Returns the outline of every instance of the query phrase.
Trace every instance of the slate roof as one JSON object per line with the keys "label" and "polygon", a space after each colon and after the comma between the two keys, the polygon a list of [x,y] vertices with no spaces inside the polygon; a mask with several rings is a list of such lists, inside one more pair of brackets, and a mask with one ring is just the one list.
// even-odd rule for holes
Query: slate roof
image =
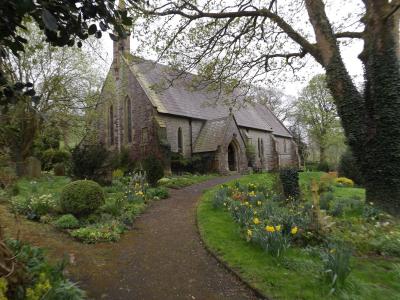
{"label": "slate roof", "polygon": [[[131,71],[136,77],[152,103],[156,108],[159,113],[163,113],[205,120],[212,120],[216,122],[223,122],[216,119],[224,118],[229,115],[229,106],[223,101],[219,100],[216,92],[209,91],[205,89],[194,89],[191,83],[197,76],[193,74],[187,73],[177,79],[177,72],[167,66],[132,56],[125,60]],[[276,135],[291,137],[290,133],[285,127],[272,113],[266,106],[260,104],[240,103],[240,100],[236,100],[237,104],[233,109],[233,113],[239,126],[252,128],[267,131],[271,131]],[[212,122],[208,126],[217,124]]]}
{"label": "slate roof", "polygon": [[217,119],[211,120],[207,120],[201,131],[194,145],[193,150],[194,153],[205,152],[216,151],[222,140],[224,136],[229,121],[229,117],[225,117]]}

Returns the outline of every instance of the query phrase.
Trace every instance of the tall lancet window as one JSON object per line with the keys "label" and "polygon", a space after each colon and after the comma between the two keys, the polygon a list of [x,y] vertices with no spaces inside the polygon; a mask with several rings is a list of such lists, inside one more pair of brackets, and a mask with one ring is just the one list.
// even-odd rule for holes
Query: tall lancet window
{"label": "tall lancet window", "polygon": [[128,97],[126,97],[126,119],[126,127],[127,132],[126,136],[128,143],[131,143],[132,141],[132,108],[131,99]]}
{"label": "tall lancet window", "polygon": [[109,141],[110,145],[114,145],[114,119],[113,110],[113,106],[111,105],[109,109]]}
{"label": "tall lancet window", "polygon": [[180,126],[178,129],[178,153],[182,154],[183,152],[183,139],[182,130]]}

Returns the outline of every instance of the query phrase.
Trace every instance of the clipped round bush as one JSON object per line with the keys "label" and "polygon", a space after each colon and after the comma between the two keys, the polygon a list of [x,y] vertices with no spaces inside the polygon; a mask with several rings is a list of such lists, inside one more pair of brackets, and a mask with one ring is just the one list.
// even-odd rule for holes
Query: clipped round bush
{"label": "clipped round bush", "polygon": [[61,193],[60,200],[60,205],[63,213],[72,214],[79,217],[89,215],[105,203],[105,196],[103,191],[100,185],[94,181],[88,180],[79,180],[70,183],[64,187]]}
{"label": "clipped round bush", "polygon": [[352,181],[351,179],[344,177],[340,177],[335,179],[335,183],[339,186],[349,187],[353,187],[354,185],[353,179]]}
{"label": "clipped round bush", "polygon": [[79,221],[76,217],[71,214],[67,214],[62,216],[55,221],[55,225],[57,228],[66,229],[72,229],[79,228],[80,223],[79,222]]}

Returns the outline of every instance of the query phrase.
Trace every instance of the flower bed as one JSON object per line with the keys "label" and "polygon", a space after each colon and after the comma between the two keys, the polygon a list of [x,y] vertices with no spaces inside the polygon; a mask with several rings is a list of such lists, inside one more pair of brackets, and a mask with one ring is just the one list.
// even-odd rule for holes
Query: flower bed
{"label": "flower bed", "polygon": [[[244,280],[267,296],[276,299],[341,299],[374,299],[378,298],[397,299],[400,292],[400,261],[398,253],[393,250],[400,245],[398,221],[379,212],[372,213],[369,217],[365,214],[372,206],[359,199],[356,205],[348,198],[348,194],[362,195],[361,189],[333,186],[334,201],[346,202],[341,215],[336,217],[331,215],[329,209],[321,212],[323,221],[318,231],[315,226],[312,207],[308,198],[296,203],[285,201],[271,190],[273,185],[274,177],[268,174],[246,176],[237,181],[216,188],[206,193],[198,208],[198,221],[200,232],[207,246],[232,268],[236,270]],[[311,178],[318,178],[323,174],[314,174],[302,173],[300,177],[301,186],[305,187]],[[392,244],[379,240],[378,237],[389,236]]]}
{"label": "flower bed", "polygon": [[[62,189],[70,183],[70,179],[66,177],[56,177],[47,175],[36,181],[30,181],[26,179],[22,179],[15,185],[14,190],[16,195],[10,198],[10,207],[12,211],[18,214],[26,216],[29,220],[52,224],[56,228],[85,243],[110,242],[117,241],[123,232],[131,227],[134,220],[152,201],[169,197],[167,189],[163,187],[149,188],[143,175],[137,174],[132,174],[129,176],[115,176],[112,185],[100,188],[104,191],[105,197],[105,202],[91,212],[83,215],[76,215],[71,211],[63,211],[63,207],[60,202],[60,196]],[[64,200],[68,203],[68,199]]]}

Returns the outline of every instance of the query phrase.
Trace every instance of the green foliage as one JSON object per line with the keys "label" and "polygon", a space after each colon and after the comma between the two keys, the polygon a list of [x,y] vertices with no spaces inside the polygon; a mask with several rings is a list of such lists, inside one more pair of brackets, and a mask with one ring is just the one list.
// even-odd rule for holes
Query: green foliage
{"label": "green foliage", "polygon": [[50,148],[43,152],[40,158],[42,162],[42,166],[44,170],[48,171],[52,169],[54,165],[59,163],[68,164],[70,159],[71,159],[71,155],[68,151],[64,150],[57,150]]}
{"label": "green foliage", "polygon": [[317,170],[323,172],[328,172],[332,170],[330,169],[332,169],[330,165],[327,161],[322,161],[324,162],[320,162],[317,167]]}
{"label": "green foliage", "polygon": [[330,249],[326,252],[323,258],[324,262],[324,271],[329,282],[332,287],[331,293],[333,292],[338,288],[343,287],[345,282],[351,271],[350,265],[350,261],[352,254],[352,250],[347,246],[342,243],[336,244],[331,245]]}
{"label": "green foliage", "polygon": [[93,225],[76,229],[71,232],[71,236],[85,243],[108,242],[113,242],[119,240],[120,236],[124,230],[123,226],[117,222],[114,221],[109,223],[97,225]]}
{"label": "green foliage", "polygon": [[89,180],[79,180],[70,183],[63,188],[60,198],[60,202],[61,208],[64,213],[70,213],[78,217],[87,215],[93,212],[101,206],[105,201],[105,196],[103,191],[100,185],[93,181]]}
{"label": "green foliage", "polygon": [[19,196],[12,197],[11,204],[12,210],[17,213],[24,215],[31,220],[39,220],[41,216],[43,216],[50,213],[54,213],[58,207],[57,202],[54,198],[54,195],[50,194],[43,194],[41,195],[31,195],[30,197],[26,197],[22,195],[17,195]]}
{"label": "green foliage", "polygon": [[74,229],[79,227],[80,225],[79,221],[76,217],[71,214],[65,214],[58,218],[54,223],[57,228],[64,229]]}
{"label": "green foliage", "polygon": [[284,169],[280,169],[279,174],[280,180],[282,184],[284,196],[288,199],[290,198],[295,200],[299,199],[300,193],[300,191],[298,169],[294,168],[288,168]]}
{"label": "green foliage", "polygon": [[212,204],[213,208],[218,209],[220,209],[227,205],[227,201],[226,199],[228,196],[228,187],[226,186],[222,186],[221,188],[216,191],[212,198]]}
{"label": "green foliage", "polygon": [[9,288],[7,292],[8,299],[22,300],[23,299],[59,299],[80,300],[85,298],[85,293],[75,284],[65,278],[64,274],[65,262],[61,262],[55,265],[53,265],[46,261],[43,250],[39,248],[28,245],[16,240],[8,240],[7,243],[11,250],[16,254],[16,260],[25,267],[30,280],[23,284],[18,286],[11,286],[11,281],[9,284]]}
{"label": "green foliage", "polygon": [[160,160],[153,156],[148,156],[148,157],[144,159],[143,163],[142,163],[144,171],[146,172],[146,176],[149,184],[153,186],[155,186],[156,185],[158,180],[162,178],[164,175],[164,169],[162,164]]}
{"label": "green foliage", "polygon": [[326,192],[320,195],[320,208],[324,210],[328,210],[330,207],[330,203],[334,200],[334,196],[333,192]]}
{"label": "green foliage", "polygon": [[72,154],[72,173],[74,177],[81,179],[88,179],[96,181],[102,183],[107,181],[106,175],[107,171],[105,164],[109,154],[106,148],[102,145],[79,145],[73,149]]}
{"label": "green foliage", "polygon": [[165,199],[169,197],[169,193],[168,190],[164,187],[158,187],[154,188],[150,188],[146,190],[146,198],[151,199]]}
{"label": "green foliage", "polygon": [[359,167],[351,151],[351,150],[348,149],[345,153],[342,154],[340,161],[338,170],[340,176],[345,177],[352,179],[355,183],[362,185],[364,182],[364,180]]}

